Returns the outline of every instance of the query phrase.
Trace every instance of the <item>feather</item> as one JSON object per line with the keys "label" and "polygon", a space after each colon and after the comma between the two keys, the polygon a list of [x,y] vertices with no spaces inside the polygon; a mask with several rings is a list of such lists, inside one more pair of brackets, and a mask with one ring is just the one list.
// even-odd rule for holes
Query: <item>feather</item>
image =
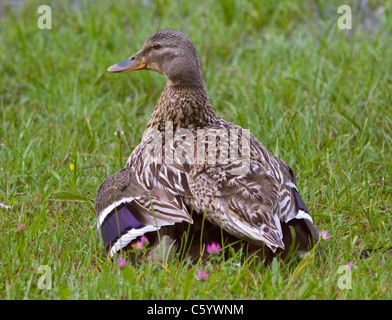
{"label": "feather", "polygon": [[97,227],[100,228],[104,246],[110,250],[111,255],[127,245],[133,240],[146,233],[159,230],[163,226],[172,225],[179,222],[186,221],[192,224],[192,219],[189,214],[181,199],[177,198],[170,194],[166,194],[161,190],[152,190],[148,192],[139,184],[131,168],[126,167],[105,180],[98,192],[95,205],[95,212],[97,219]]}

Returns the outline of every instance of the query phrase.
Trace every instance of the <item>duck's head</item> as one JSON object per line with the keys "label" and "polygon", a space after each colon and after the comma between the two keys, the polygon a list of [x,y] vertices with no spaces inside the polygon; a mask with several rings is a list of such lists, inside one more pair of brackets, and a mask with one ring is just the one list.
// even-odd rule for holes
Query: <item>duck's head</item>
{"label": "duck's head", "polygon": [[127,59],[109,67],[106,71],[113,72],[123,72],[146,69],[156,71],[165,76],[168,80],[168,84],[172,86],[193,86],[203,84],[203,78],[199,59],[194,45],[188,37],[180,31],[174,30],[160,30],[148,37],[141,50]]}

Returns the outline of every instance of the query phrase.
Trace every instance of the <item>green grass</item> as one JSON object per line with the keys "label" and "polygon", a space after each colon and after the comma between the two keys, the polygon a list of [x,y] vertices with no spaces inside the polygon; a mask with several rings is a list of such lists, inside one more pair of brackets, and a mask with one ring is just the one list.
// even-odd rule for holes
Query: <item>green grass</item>
{"label": "green grass", "polygon": [[[39,1],[27,1],[23,8],[7,11],[0,20],[0,202],[13,208],[0,208],[0,299],[351,299],[392,299],[392,258],[376,253],[366,260],[358,258],[361,249],[391,245],[392,225],[392,100],[392,20],[391,1],[373,1],[362,8],[357,1],[346,1],[353,9],[353,30],[338,30],[337,25],[339,1],[252,1],[239,3],[232,0],[207,1],[201,6],[190,1],[84,1],[73,7],[67,1],[46,1],[52,8],[52,30],[40,30],[37,26]],[[179,259],[163,265],[145,263],[121,270],[103,254],[94,226],[93,200],[100,185],[106,177],[123,167],[128,156],[138,143],[165,82],[159,74],[143,71],[120,75],[107,73],[105,68],[135,53],[151,33],[164,27],[183,30],[194,42],[199,53],[210,98],[217,113],[227,120],[249,129],[274,154],[287,161],[296,172],[299,188],[318,228],[329,230],[332,239],[323,243],[325,258],[313,253],[299,264],[293,261],[284,264],[276,260],[268,267],[250,259],[238,266],[240,255],[213,263],[203,262],[192,268]],[[338,289],[339,267],[353,261],[352,289]],[[42,264],[52,269],[52,288],[41,290],[38,285],[42,274],[37,271]],[[195,271],[206,270],[210,275],[206,281],[195,281]],[[15,231],[19,224],[26,224],[27,230]]]}

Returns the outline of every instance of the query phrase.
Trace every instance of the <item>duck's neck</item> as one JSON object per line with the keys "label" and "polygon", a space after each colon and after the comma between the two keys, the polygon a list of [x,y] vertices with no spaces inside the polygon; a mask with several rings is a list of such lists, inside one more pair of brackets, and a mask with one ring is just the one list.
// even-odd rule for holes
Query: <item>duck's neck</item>
{"label": "duck's neck", "polygon": [[219,119],[212,108],[210,103],[205,85],[201,83],[202,84],[190,87],[174,86],[166,84],[159,101],[152,114],[147,125],[147,129],[155,129],[160,131],[164,131],[167,124],[170,120],[174,132],[182,128],[187,129],[199,127],[203,127],[207,125],[215,123]]}

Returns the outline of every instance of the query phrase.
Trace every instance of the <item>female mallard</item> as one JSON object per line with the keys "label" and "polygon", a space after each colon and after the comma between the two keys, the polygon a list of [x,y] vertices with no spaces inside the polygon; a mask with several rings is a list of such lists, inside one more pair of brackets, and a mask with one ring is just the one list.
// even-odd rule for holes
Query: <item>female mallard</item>
{"label": "female mallard", "polygon": [[124,168],[104,181],[97,194],[95,208],[98,226],[101,230],[103,240],[111,255],[133,242],[141,235],[148,233],[152,236],[158,229],[173,226],[170,232],[177,232],[174,227],[186,223],[199,223],[201,216],[216,230],[219,238],[222,231],[229,237],[242,239],[254,245],[269,248],[273,253],[288,251],[292,242],[291,225],[295,232],[295,244],[299,251],[309,251],[318,240],[318,234],[308,210],[299,195],[293,170],[282,160],[273,156],[256,138],[247,131],[218,117],[211,107],[196,50],[191,40],[181,32],[174,30],[160,30],[149,37],[140,51],[128,59],[108,68],[108,72],[123,72],[143,69],[156,71],[168,78],[163,92],[150,118],[141,142],[131,154]]}

